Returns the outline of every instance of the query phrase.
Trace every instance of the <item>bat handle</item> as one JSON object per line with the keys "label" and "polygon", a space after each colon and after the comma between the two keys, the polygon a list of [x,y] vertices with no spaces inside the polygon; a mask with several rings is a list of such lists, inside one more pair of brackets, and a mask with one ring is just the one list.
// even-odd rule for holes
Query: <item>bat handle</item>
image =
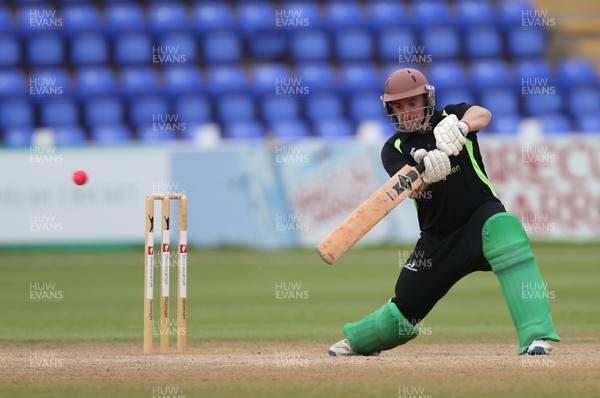
{"label": "bat handle", "polygon": [[423,174],[424,170],[425,172],[425,167],[424,162],[419,162],[415,167],[415,169],[420,173],[418,174]]}

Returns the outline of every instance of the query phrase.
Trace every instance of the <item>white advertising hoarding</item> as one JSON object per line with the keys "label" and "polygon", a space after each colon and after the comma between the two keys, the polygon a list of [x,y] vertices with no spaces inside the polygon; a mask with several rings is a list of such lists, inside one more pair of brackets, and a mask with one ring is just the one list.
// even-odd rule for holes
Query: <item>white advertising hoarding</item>
{"label": "white advertising hoarding", "polygon": [[[25,150],[3,151],[0,157],[0,168],[2,175],[0,182],[0,244],[8,245],[125,243],[143,241],[143,228],[144,216],[143,199],[146,194],[152,193],[152,187],[169,180],[168,151],[158,149],[114,148],[80,148],[74,149],[51,146],[33,146]],[[72,181],[72,173],[78,169],[83,169],[88,173],[89,179],[86,184],[79,186]]]}
{"label": "white advertising hoarding", "polygon": [[517,215],[532,239],[583,240],[600,240],[600,139],[592,136],[578,136],[574,134],[568,137],[555,137],[535,140],[493,139],[482,137],[480,144],[487,174],[499,197],[505,205],[508,211]]}

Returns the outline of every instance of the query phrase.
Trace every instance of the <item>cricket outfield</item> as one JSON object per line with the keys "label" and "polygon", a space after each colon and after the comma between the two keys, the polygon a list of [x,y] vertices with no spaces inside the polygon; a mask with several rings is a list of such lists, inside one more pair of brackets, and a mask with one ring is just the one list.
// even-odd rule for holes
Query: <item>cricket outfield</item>
{"label": "cricket outfield", "polygon": [[[143,355],[143,257],[141,249],[118,251],[46,251],[30,252],[2,251],[0,269],[2,313],[0,371],[0,389],[5,397],[229,397],[252,396],[288,397],[407,397],[411,396],[438,397],[480,396],[592,397],[600,395],[600,293],[597,287],[600,276],[600,244],[536,244],[532,247],[547,285],[554,322],[563,342],[555,344],[555,352],[547,357],[516,356],[517,338],[497,280],[492,273],[475,273],[460,281],[419,326],[421,336],[407,344],[376,357],[330,358],[326,353],[328,346],[341,338],[341,326],[376,309],[392,295],[399,264],[411,247],[386,247],[350,250],[334,267],[323,263],[315,251],[189,250],[188,323],[188,353],[176,355],[173,335],[170,354]],[[173,315],[176,303],[171,301]]]}

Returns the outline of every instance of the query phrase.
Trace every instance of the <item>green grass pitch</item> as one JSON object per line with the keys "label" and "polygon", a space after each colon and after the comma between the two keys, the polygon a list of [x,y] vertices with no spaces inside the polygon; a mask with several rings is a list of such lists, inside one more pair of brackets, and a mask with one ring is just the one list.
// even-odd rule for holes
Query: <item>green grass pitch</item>
{"label": "green grass pitch", "polygon": [[[189,253],[188,333],[190,341],[201,339],[286,341],[299,340],[326,343],[338,337],[343,323],[357,318],[377,308],[391,297],[399,268],[399,258],[409,247],[388,247],[372,249],[353,250],[333,267],[323,263],[313,250],[264,252],[245,250],[196,250]],[[0,300],[4,303],[1,342],[35,341],[86,342],[103,341],[142,341],[143,253],[132,251],[2,253]],[[584,334],[600,330],[600,313],[597,284],[600,279],[600,245],[534,245],[533,249],[550,292],[553,315],[558,329]],[[465,339],[480,339],[482,334],[513,334],[513,327],[497,281],[493,274],[479,272],[468,276],[457,284],[424,321],[436,334]],[[176,271],[175,266],[171,270],[171,314],[175,315]],[[41,288],[48,293],[35,293]],[[155,298],[155,311],[159,302]]]}
{"label": "green grass pitch", "polygon": [[[341,338],[341,328],[345,322],[354,321],[376,309],[391,297],[400,267],[399,261],[412,247],[403,246],[353,249],[334,266],[326,265],[313,250],[277,251],[259,251],[236,249],[190,250],[188,257],[188,346],[204,342],[297,342],[322,349],[325,357],[327,346]],[[5,250],[0,253],[0,299],[3,317],[0,326],[0,347],[16,343],[89,343],[134,342],[142,350],[143,304],[143,250],[104,251],[32,251],[28,253]],[[598,282],[600,278],[600,244],[545,244],[531,245],[548,288],[555,326],[564,341],[597,346],[600,341],[600,314]],[[459,282],[420,325],[424,335],[410,344],[460,344],[467,350],[470,344],[502,343],[517,348],[516,335],[496,277],[491,273],[479,272],[468,276]],[[122,390],[117,385],[101,392],[90,387],[59,383],[26,390],[14,384],[5,384],[0,377],[0,385],[20,396],[152,396],[148,386]],[[278,384],[274,378],[272,384],[236,384],[227,396],[237,396],[247,388],[264,397],[266,385],[287,397],[293,389],[298,397],[303,388],[313,388],[313,396],[358,396],[366,381],[357,381],[349,392],[337,384],[322,387],[316,382],[294,381],[290,384]],[[176,315],[176,267],[171,269],[171,316]],[[382,375],[383,385],[397,389],[401,382]],[[209,383],[202,386],[218,392],[228,391],[226,385]],[[155,314],[158,314],[158,268],[155,270]],[[189,381],[179,385],[191,392],[199,383]],[[428,387],[432,376],[423,374],[418,380]],[[544,396],[563,396],[559,388]],[[473,382],[485,386],[484,382],[475,378]],[[465,387],[457,381],[456,390]]]}

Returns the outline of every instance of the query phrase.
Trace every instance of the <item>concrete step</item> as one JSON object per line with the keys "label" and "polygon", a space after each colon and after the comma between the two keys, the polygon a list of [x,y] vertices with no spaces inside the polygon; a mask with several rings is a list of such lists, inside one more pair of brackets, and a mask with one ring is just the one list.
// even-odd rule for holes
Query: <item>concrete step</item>
{"label": "concrete step", "polygon": [[557,25],[561,32],[571,35],[600,35],[600,14],[599,16],[579,17],[559,18],[557,21]]}

